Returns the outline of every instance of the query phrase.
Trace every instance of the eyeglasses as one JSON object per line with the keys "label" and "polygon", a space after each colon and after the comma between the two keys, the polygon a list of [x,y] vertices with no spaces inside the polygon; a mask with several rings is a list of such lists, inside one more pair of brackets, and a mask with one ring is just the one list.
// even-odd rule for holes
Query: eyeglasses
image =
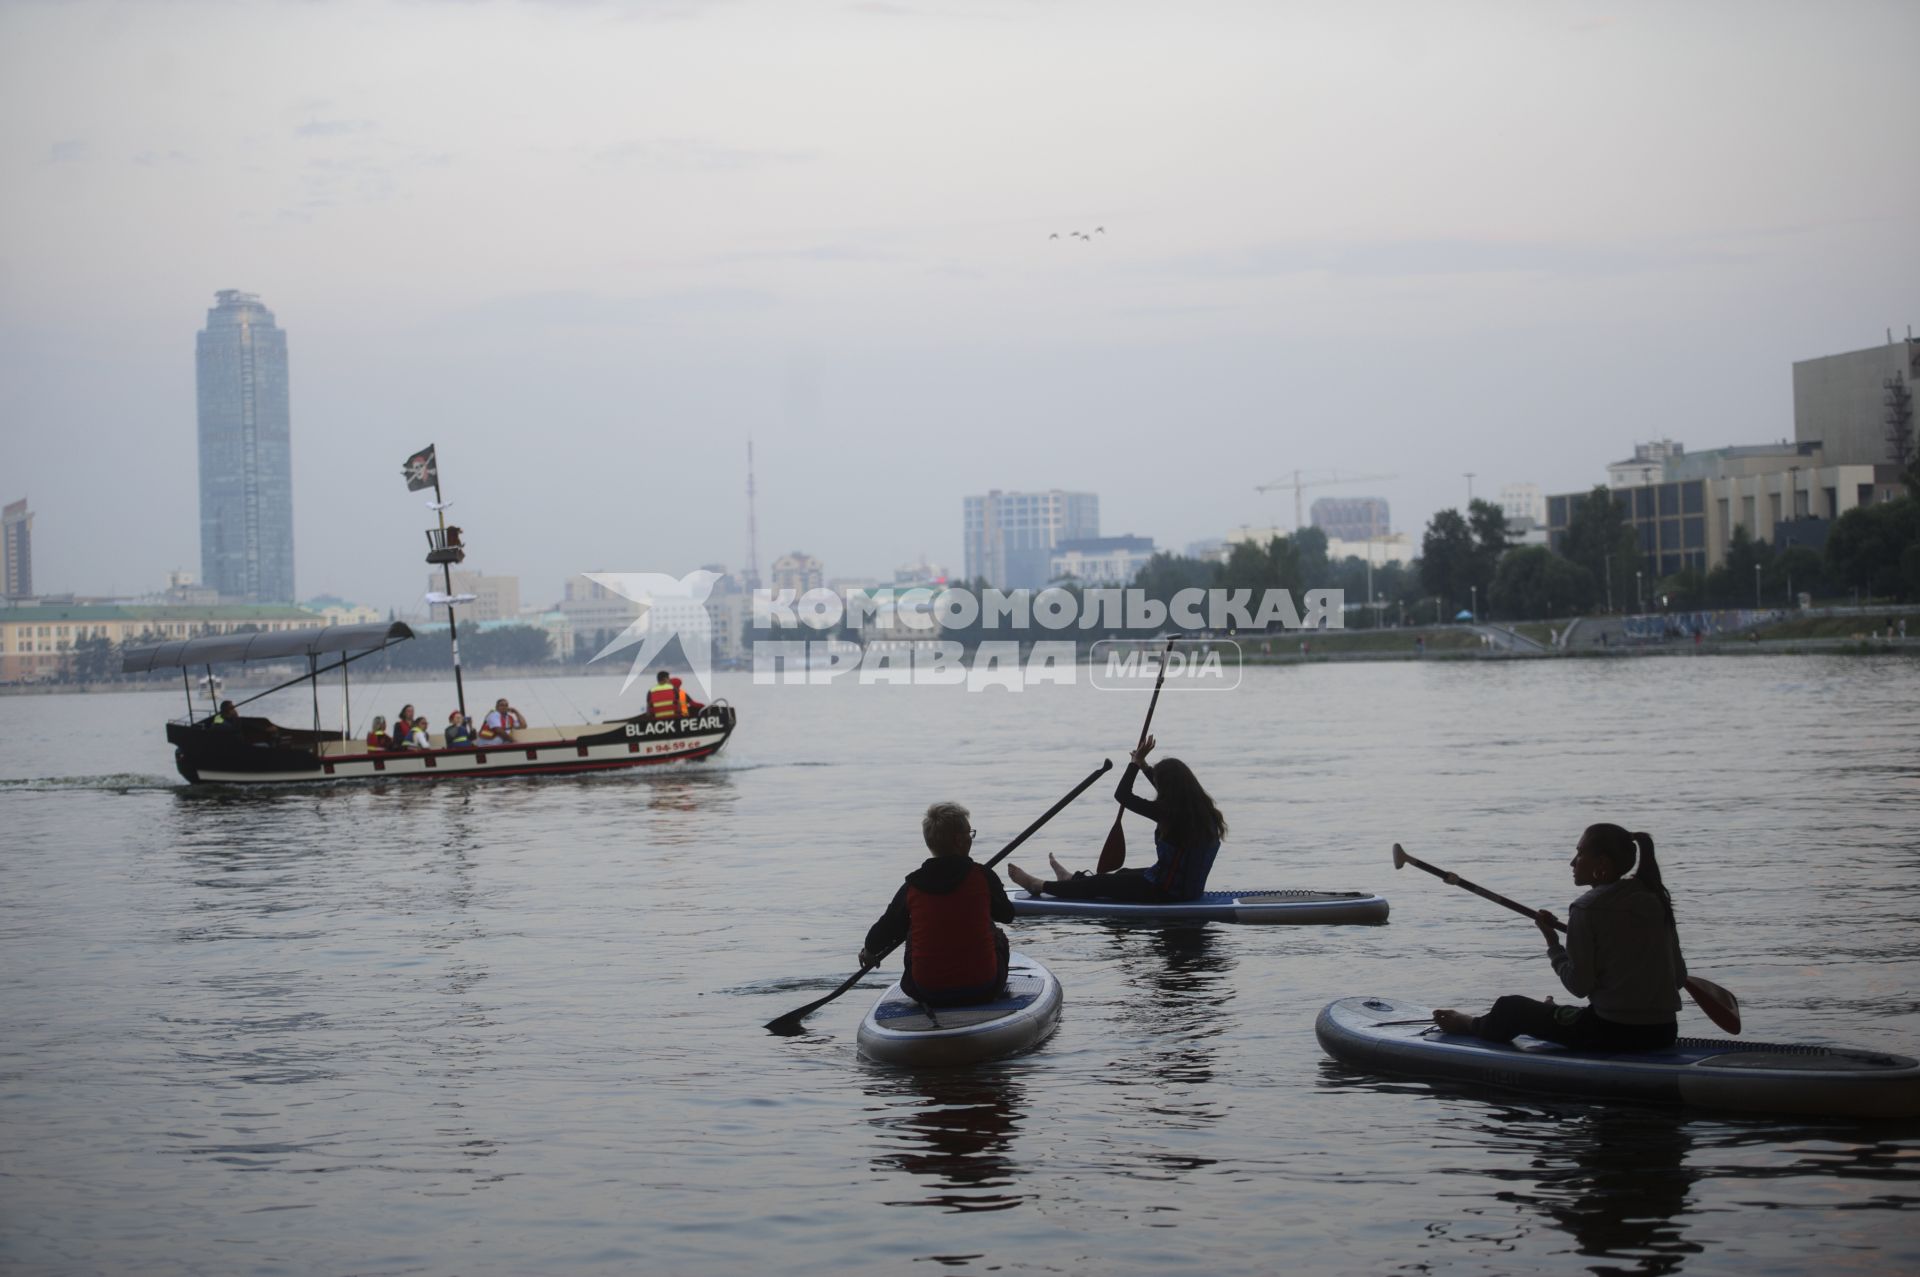
{"label": "eyeglasses", "polygon": [[969,838],[973,838],[977,837],[977,831],[972,828],[968,828],[968,834]]}

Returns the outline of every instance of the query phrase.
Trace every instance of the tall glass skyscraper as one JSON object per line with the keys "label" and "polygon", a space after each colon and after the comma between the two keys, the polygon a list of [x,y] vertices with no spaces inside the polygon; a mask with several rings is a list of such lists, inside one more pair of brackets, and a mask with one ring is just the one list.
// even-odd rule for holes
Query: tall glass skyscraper
{"label": "tall glass skyscraper", "polygon": [[288,603],[294,601],[289,389],[286,337],[256,295],[222,289],[197,340],[197,384],[202,582],[224,596],[253,602]]}

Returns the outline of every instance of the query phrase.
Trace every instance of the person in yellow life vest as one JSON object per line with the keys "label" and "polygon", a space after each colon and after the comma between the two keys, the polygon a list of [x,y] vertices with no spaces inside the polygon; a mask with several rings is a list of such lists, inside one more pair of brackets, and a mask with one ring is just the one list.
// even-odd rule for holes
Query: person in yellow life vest
{"label": "person in yellow life vest", "polygon": [[671,677],[667,670],[659,670],[655,684],[649,689],[647,703],[650,716],[656,719],[684,717],[689,711],[690,703],[681,685],[681,680]]}

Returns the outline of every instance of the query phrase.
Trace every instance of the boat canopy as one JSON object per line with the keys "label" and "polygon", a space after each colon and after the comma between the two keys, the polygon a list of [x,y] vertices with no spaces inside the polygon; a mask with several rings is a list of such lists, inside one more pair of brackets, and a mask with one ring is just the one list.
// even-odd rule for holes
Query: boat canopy
{"label": "boat canopy", "polygon": [[289,631],[242,633],[173,642],[129,650],[123,654],[123,672],[131,674],[160,669],[293,657],[316,656],[323,653],[365,653],[415,637],[408,624],[397,622],[331,626]]}

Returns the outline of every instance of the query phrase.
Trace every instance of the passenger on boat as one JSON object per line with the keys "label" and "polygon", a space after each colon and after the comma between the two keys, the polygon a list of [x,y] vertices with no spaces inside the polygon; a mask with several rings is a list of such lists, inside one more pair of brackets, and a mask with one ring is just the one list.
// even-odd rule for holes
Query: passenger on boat
{"label": "passenger on boat", "polygon": [[416,716],[416,707],[411,703],[407,703],[393,719],[390,748],[396,750],[412,749],[413,722]]}
{"label": "passenger on boat", "polygon": [[1591,888],[1570,906],[1566,943],[1562,945],[1551,911],[1539,910],[1535,921],[1547,941],[1547,956],[1567,992],[1590,999],[1587,1005],[1562,1005],[1514,995],[1500,997],[1488,1012],[1476,1018],[1448,1008],[1434,1011],[1434,1022],[1444,1031],[1505,1043],[1522,1034],[1579,1049],[1618,1051],[1655,1050],[1672,1044],[1677,1036],[1676,1017],[1687,972],[1677,935],[1670,895],[1663,884],[1651,836],[1604,822],[1586,828],[1571,862],[1574,884]]}
{"label": "passenger on boat", "polygon": [[470,746],[474,743],[474,732],[471,724],[465,715],[456,709],[450,713],[449,720],[444,736],[445,747],[452,748]]}
{"label": "passenger on boat", "polygon": [[209,725],[218,729],[237,732],[241,729],[241,719],[232,700],[222,700],[216,713],[211,719]]}
{"label": "passenger on boat", "polygon": [[945,801],[928,807],[922,822],[923,839],[932,856],[906,877],[884,914],[870,929],[859,958],[863,968],[905,941],[904,970],[900,983],[905,994],[930,1006],[954,1006],[993,1001],[1004,992],[1009,956],[1008,939],[993,922],[1010,922],[1016,915],[997,876],[968,856],[975,836],[966,807]]}
{"label": "passenger on boat", "polygon": [[427,750],[432,748],[430,737],[430,720],[424,715],[420,715],[413,720],[410,731],[407,735],[407,746],[412,749]]}
{"label": "passenger on boat", "polygon": [[647,700],[649,715],[656,719],[683,717],[689,712],[689,701],[683,689],[681,680],[671,676],[667,670],[659,670],[657,676],[657,681],[649,690]]}
{"label": "passenger on boat", "polygon": [[523,716],[509,705],[507,698],[501,697],[496,702],[494,709],[485,716],[479,734],[480,740],[512,743],[512,731],[525,729],[527,725]]}
{"label": "passenger on boat", "polygon": [[[1179,759],[1165,758],[1155,766],[1146,761],[1156,742],[1150,735],[1132,754],[1115,796],[1127,810],[1155,820],[1155,863],[1143,869],[1121,869],[1106,873],[1069,873],[1056,859],[1048,858],[1057,878],[1049,882],[1010,864],[1009,877],[1032,895],[1050,894],[1063,899],[1093,899],[1153,903],[1193,900],[1204,894],[1207,879],[1226,832],[1228,824],[1190,769]],[[1159,794],[1149,801],[1132,793],[1135,776],[1144,772]]]}
{"label": "passenger on boat", "polygon": [[387,731],[387,721],[384,716],[376,715],[366,739],[367,748],[371,751],[386,751],[393,748],[392,743]]}

